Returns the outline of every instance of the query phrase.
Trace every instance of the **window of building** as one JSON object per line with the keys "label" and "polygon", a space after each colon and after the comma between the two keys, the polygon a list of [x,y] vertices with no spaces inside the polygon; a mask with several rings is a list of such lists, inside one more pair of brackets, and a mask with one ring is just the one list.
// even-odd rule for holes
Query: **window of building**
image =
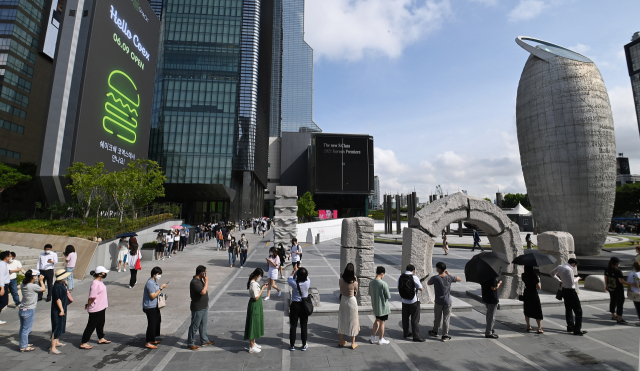
{"label": "window of building", "polygon": [[3,86],[0,92],[0,97],[1,97],[10,101],[18,104],[24,107],[28,107],[29,100],[28,97],[6,86]]}
{"label": "window of building", "polygon": [[9,71],[4,74],[4,81],[11,85],[12,85],[27,92],[30,92],[31,86],[31,82],[28,81],[22,78],[10,71]]}
{"label": "window of building", "polygon": [[[25,75],[29,78],[33,78],[33,72],[34,72],[33,68],[28,65],[24,62],[19,60],[10,54],[7,58],[5,53],[6,65]],[[2,59],[3,54],[0,54],[0,59],[1,57]],[[1,58],[0,61],[0,65],[2,62]]]}
{"label": "window of building", "polygon": [[528,225],[529,224],[529,220],[527,219],[523,219],[523,225]]}
{"label": "window of building", "polygon": [[22,110],[3,102],[0,102],[0,110],[4,111],[10,114],[17,116],[21,118],[26,118],[26,112]]}
{"label": "window of building", "polygon": [[22,134],[24,133],[24,126],[18,125],[14,123],[4,120],[0,119],[0,128],[13,131],[17,133]]}
{"label": "window of building", "polygon": [[16,159],[20,159],[21,154],[19,152],[11,151],[6,149],[0,148],[0,156],[2,156]]}

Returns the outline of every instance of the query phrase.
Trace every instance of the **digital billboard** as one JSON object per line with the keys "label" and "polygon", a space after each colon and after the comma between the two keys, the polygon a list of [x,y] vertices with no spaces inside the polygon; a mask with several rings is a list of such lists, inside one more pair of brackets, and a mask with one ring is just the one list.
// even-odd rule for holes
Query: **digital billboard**
{"label": "digital billboard", "polygon": [[314,134],[314,158],[315,169],[314,180],[316,193],[372,194],[373,190],[374,164],[373,155],[373,137],[365,135],[329,134],[319,134]]}
{"label": "digital billboard", "polygon": [[118,170],[123,168],[127,162],[147,157],[160,24],[146,0],[96,0],[93,7],[90,31],[83,76],[74,150],[74,161],[89,164],[104,162],[106,170]]}
{"label": "digital billboard", "polygon": [[324,219],[322,220],[331,219],[338,219],[338,211],[336,210],[320,210],[318,211],[319,215],[318,214],[319,219]]}

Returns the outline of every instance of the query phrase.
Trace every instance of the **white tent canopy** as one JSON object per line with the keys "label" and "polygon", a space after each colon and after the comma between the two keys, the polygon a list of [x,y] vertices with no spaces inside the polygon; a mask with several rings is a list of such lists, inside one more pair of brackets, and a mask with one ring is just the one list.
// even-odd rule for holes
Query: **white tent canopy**
{"label": "white tent canopy", "polygon": [[531,215],[531,212],[524,207],[519,203],[516,207],[509,211],[506,211],[506,214],[511,215]]}

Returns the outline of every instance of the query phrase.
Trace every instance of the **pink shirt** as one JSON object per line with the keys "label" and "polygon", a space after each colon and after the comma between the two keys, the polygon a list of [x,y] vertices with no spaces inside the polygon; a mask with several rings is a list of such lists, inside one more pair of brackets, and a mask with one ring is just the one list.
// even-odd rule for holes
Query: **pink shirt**
{"label": "pink shirt", "polygon": [[94,299],[91,305],[87,309],[89,313],[95,313],[103,310],[108,307],[107,293],[107,289],[103,282],[97,280],[93,280],[90,288],[89,297]]}
{"label": "pink shirt", "polygon": [[66,262],[66,267],[73,268],[75,267],[76,262],[77,258],[77,254],[74,252],[72,252],[65,258]]}

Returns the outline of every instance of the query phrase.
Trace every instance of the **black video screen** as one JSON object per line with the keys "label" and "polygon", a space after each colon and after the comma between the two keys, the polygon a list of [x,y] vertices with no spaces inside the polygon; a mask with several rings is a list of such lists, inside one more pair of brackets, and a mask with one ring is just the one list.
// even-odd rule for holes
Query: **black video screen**
{"label": "black video screen", "polygon": [[369,136],[343,136],[315,134],[315,176],[316,192],[339,193],[371,193],[373,186],[373,138]]}
{"label": "black video screen", "polygon": [[146,0],[96,0],[94,4],[89,42],[84,69],[73,161],[92,165],[98,162],[104,162],[106,170],[121,170],[130,161],[147,158],[159,35],[160,22]]}

